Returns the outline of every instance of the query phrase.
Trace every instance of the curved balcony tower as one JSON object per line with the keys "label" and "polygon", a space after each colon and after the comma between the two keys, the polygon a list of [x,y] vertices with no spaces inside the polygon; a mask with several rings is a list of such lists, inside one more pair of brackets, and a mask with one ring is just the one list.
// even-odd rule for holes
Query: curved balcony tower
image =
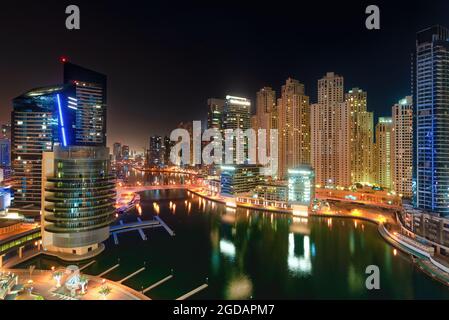
{"label": "curved balcony tower", "polygon": [[45,250],[55,253],[64,259],[79,260],[90,257],[102,251],[104,247],[101,243],[109,238],[109,225],[113,219],[115,198],[116,196],[114,178],[110,173],[109,149],[105,147],[72,146],[68,147],[56,146],[52,152],[45,152],[43,157],[42,214],[42,230],[43,246]]}

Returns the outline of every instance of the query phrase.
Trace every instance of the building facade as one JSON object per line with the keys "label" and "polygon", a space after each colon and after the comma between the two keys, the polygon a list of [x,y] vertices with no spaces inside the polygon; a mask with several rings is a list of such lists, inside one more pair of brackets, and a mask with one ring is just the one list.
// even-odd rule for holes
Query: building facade
{"label": "building facade", "polygon": [[312,165],[315,171],[316,179],[317,184],[323,185],[340,186],[347,186],[351,184],[351,172],[350,168],[351,164],[350,151],[350,116],[349,105],[344,102],[344,78],[329,71],[322,79],[318,80],[318,103],[311,106],[311,130],[312,152]]}
{"label": "building facade", "polygon": [[254,195],[256,195],[258,199],[263,199],[269,201],[288,202],[288,184],[284,181],[273,181],[271,182],[267,182],[257,186],[254,191]]}
{"label": "building facade", "polygon": [[64,60],[64,71],[63,73],[64,83],[75,85],[77,103],[76,124],[76,132],[75,139],[76,145],[101,146],[106,146],[106,135],[107,79],[105,75],[71,63]]}
{"label": "building facade", "polygon": [[[222,126],[223,130],[232,130],[241,129],[243,134],[246,130],[251,128],[251,101],[246,98],[227,95],[226,97],[225,106],[222,119]],[[236,164],[246,163],[248,156],[248,146],[247,139],[242,135],[238,137],[234,137],[232,146],[233,162]],[[237,140],[243,148],[239,149],[238,148]]]}
{"label": "building facade", "polygon": [[443,216],[449,216],[449,199],[448,195],[449,185],[449,131],[449,46],[449,30],[441,26],[434,26],[417,33],[415,62],[415,77],[414,82],[415,88],[416,136],[416,196],[415,201],[418,208],[439,214]]}
{"label": "building facade", "polygon": [[14,208],[25,214],[35,215],[39,214],[41,203],[41,186],[42,152],[51,151],[56,143],[66,146],[74,142],[74,132],[76,112],[76,105],[69,103],[74,98],[74,88],[69,85],[40,88],[34,89],[18,97],[13,100],[11,153],[13,174],[12,178],[14,191]]}
{"label": "building facade", "polygon": [[376,160],[375,164],[376,172],[376,182],[383,188],[392,189],[392,140],[393,122],[391,117],[379,117],[378,125],[377,123],[376,128]]}
{"label": "building facade", "polygon": [[43,156],[42,183],[42,202],[41,213],[42,243],[44,250],[60,254],[62,258],[82,259],[86,257],[100,253],[104,247],[101,243],[109,238],[109,225],[112,221],[115,210],[114,204],[116,196],[114,175],[110,175],[109,149],[105,147],[71,146],[67,147],[55,146],[53,151],[45,152]]}
{"label": "building facade", "polygon": [[221,166],[220,183],[221,181],[221,194],[227,196],[233,196],[238,195],[244,193],[252,192],[257,186],[261,184],[264,180],[260,173],[260,166],[256,165],[241,164],[239,165],[227,165]]}
{"label": "building facade", "polygon": [[288,78],[282,87],[277,109],[278,113],[279,147],[279,161],[278,178],[285,179],[288,174],[288,169],[303,164],[310,164],[310,153],[311,149],[310,132],[310,109],[309,98],[305,93],[304,85],[295,79]]}
{"label": "building facade", "polygon": [[155,135],[150,137],[149,152],[149,160],[148,162],[150,166],[162,166],[164,163],[164,142],[162,137],[160,136]]}
{"label": "building facade", "polygon": [[225,105],[225,100],[221,99],[213,98],[211,98],[207,100],[208,106],[208,111],[207,128],[215,128],[221,130],[222,128],[222,123],[223,113]]}
{"label": "building facade", "polygon": [[296,205],[309,206],[315,198],[315,174],[313,168],[309,165],[301,165],[296,168],[288,170],[288,200],[289,204]]}
{"label": "building facade", "polygon": [[373,113],[367,111],[367,93],[359,88],[353,88],[345,95],[345,99],[350,115],[350,159],[351,183],[374,183],[373,156],[374,141],[373,122]]}
{"label": "building facade", "polygon": [[116,161],[120,161],[122,158],[122,147],[121,143],[117,142],[113,144],[113,159]]}
{"label": "building facade", "polygon": [[412,198],[413,159],[413,105],[411,96],[407,96],[392,107],[392,118],[393,124],[392,141],[393,145],[392,150],[392,187],[395,192],[406,198]]}

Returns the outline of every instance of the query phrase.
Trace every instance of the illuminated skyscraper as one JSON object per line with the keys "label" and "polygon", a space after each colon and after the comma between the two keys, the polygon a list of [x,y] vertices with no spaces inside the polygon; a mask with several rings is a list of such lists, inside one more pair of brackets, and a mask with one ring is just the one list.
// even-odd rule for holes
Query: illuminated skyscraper
{"label": "illuminated skyscraper", "polygon": [[274,90],[270,87],[264,87],[257,92],[256,97],[256,110],[257,128],[263,129],[267,130],[267,131],[271,129],[271,125],[270,118],[271,113],[275,107],[276,101],[276,94]]}
{"label": "illuminated skyscraper", "polygon": [[155,135],[150,137],[149,150],[149,160],[148,162],[150,166],[162,166],[164,163],[164,149],[163,138],[160,136]]}
{"label": "illuminated skyscraper", "polygon": [[350,115],[350,158],[351,162],[350,166],[351,170],[351,183],[361,182],[372,183],[374,182],[373,157],[373,140],[374,136],[373,127],[373,113],[367,111],[367,93],[359,88],[354,88],[345,94],[345,99]]}
{"label": "illuminated skyscraper", "polygon": [[76,145],[101,146],[106,146],[106,128],[107,88],[107,79],[105,75],[65,61],[64,64],[64,83],[69,83],[75,86],[78,109],[76,115],[76,132],[75,141]]}
{"label": "illuminated skyscraper", "polygon": [[[226,101],[222,119],[222,125],[223,130],[230,129],[234,130],[239,129],[244,133],[246,130],[251,128],[251,102],[248,98],[238,97],[228,95],[226,97]],[[248,149],[247,140],[242,136],[239,138],[235,137],[233,145],[233,155],[234,163],[238,163],[238,159],[242,159],[244,163],[247,158],[248,157],[243,155],[247,153]],[[244,146],[242,150],[237,150],[237,146],[236,142],[238,138],[242,146]]]}
{"label": "illuminated skyscraper", "polygon": [[318,80],[318,103],[311,106],[311,130],[312,152],[312,165],[315,171],[317,184],[324,185],[332,185],[347,186],[351,184],[351,172],[350,168],[351,164],[350,151],[350,116],[349,105],[344,102],[344,78],[329,71],[322,79]]}
{"label": "illuminated skyscraper", "polygon": [[376,160],[375,164],[376,172],[376,181],[382,188],[392,189],[392,138],[393,123],[391,117],[380,117],[377,125],[376,126]]}
{"label": "illuminated skyscraper", "polygon": [[418,208],[435,212],[449,217],[449,112],[449,30],[441,26],[434,26],[417,33],[416,50],[414,71],[415,75],[414,83],[415,87],[416,141],[416,204]]}
{"label": "illuminated skyscraper", "polygon": [[393,130],[392,135],[392,189],[404,197],[408,198],[412,197],[413,156],[413,109],[412,98],[411,96],[407,96],[392,107]]}
{"label": "illuminated skyscraper", "polygon": [[288,169],[297,167],[302,164],[310,164],[310,112],[309,97],[305,95],[304,85],[295,79],[288,78],[281,89],[281,96],[278,100],[278,110],[279,150],[279,166],[278,175],[281,180],[287,178]]}
{"label": "illuminated skyscraper", "polygon": [[76,110],[75,92],[72,85],[39,88],[34,89],[18,97],[13,100],[12,125],[12,146],[11,153],[13,173],[13,187],[15,192],[14,205],[20,212],[31,215],[39,213],[41,202],[41,186],[42,152],[52,150],[55,143],[67,146],[74,142],[74,133]]}
{"label": "illuminated skyscraper", "polygon": [[114,176],[110,175],[109,149],[105,147],[71,146],[66,147],[60,146],[55,146],[53,151],[43,152],[42,179],[42,203],[41,212],[42,244],[45,250],[59,254],[63,260],[70,256],[70,260],[77,259],[81,260],[100,253],[104,248],[103,242],[109,238],[109,225],[113,219],[115,199],[116,195]]}

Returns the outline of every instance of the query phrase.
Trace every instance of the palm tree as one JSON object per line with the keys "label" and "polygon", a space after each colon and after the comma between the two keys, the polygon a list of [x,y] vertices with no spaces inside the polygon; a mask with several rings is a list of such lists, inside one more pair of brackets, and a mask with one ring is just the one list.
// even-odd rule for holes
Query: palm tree
{"label": "palm tree", "polygon": [[89,279],[84,275],[80,275],[79,280],[79,282],[81,286],[81,294],[85,294],[85,291],[87,287],[88,281],[89,283]]}
{"label": "palm tree", "polygon": [[111,291],[111,290],[107,285],[103,285],[100,290],[99,292],[103,297],[104,300],[105,298],[106,300],[107,294],[108,296]]}
{"label": "palm tree", "polygon": [[55,273],[54,271],[53,277],[56,281],[57,282],[56,285],[57,288],[61,287],[61,285],[60,281],[62,277],[63,273],[62,271],[56,271]]}

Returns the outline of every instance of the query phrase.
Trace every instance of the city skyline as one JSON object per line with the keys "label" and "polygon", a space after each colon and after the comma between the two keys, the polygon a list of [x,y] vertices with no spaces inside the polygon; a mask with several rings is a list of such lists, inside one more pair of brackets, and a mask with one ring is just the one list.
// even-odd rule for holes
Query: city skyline
{"label": "city skyline", "polygon": [[[157,134],[166,135],[181,122],[192,119],[205,120],[207,100],[212,97],[222,98],[228,94],[246,97],[254,102],[258,90],[268,85],[279,94],[281,86],[289,76],[305,84],[305,91],[312,103],[316,103],[316,83],[322,74],[332,71],[345,77],[345,83],[348,88],[359,87],[368,93],[368,111],[374,112],[375,117],[388,116],[391,105],[403,97],[411,94],[410,54],[414,52],[413,44],[416,33],[427,26],[447,21],[447,4],[442,2],[423,8],[416,4],[405,6],[380,3],[382,30],[368,31],[364,26],[364,4],[358,4],[339,12],[339,17],[332,15],[338,4],[330,4],[322,8],[312,5],[306,7],[309,16],[299,20],[279,8],[269,9],[240,4],[232,7],[216,5],[184,7],[176,14],[163,4],[150,5],[135,4],[142,12],[132,16],[128,9],[104,2],[93,4],[80,2],[83,25],[78,34],[63,31],[63,3],[43,8],[32,5],[23,10],[24,22],[16,33],[33,37],[41,32],[61,39],[38,52],[29,56],[13,55],[11,50],[25,52],[22,45],[4,33],[1,40],[6,44],[4,53],[7,60],[0,61],[0,68],[6,71],[0,77],[5,77],[8,71],[14,70],[13,78],[1,78],[4,85],[0,91],[0,123],[8,122],[12,98],[19,95],[24,89],[60,83],[61,66],[57,62],[62,55],[71,61],[107,75],[109,79],[108,118],[108,147],[117,141],[138,150],[146,146],[148,137]],[[18,13],[6,5],[3,11],[5,16],[0,25],[5,30],[17,27],[15,17]],[[277,43],[289,39],[297,39],[288,50],[276,51]],[[114,34],[114,40],[107,35],[100,44],[93,40],[103,31]],[[262,18],[269,18],[280,22],[278,27],[273,23],[267,30]],[[227,19],[235,21],[232,29],[221,23]],[[124,43],[130,49],[117,52],[118,43]],[[167,90],[179,93],[166,99]],[[93,17],[102,24],[94,30]],[[111,21],[111,16],[121,16],[120,22]],[[314,30],[313,34],[303,31],[305,25],[310,25],[307,30]],[[46,17],[47,25],[40,24],[41,17]],[[118,61],[126,61],[126,67],[122,68]],[[259,13],[257,17],[248,13],[255,10]],[[401,25],[394,20],[401,15]],[[313,22],[316,17],[328,18]],[[197,21],[186,25],[187,19]],[[61,30],[55,26],[61,22]],[[147,22],[147,27],[138,28]],[[170,110],[175,110],[175,118]]]}
{"label": "city skyline", "polygon": [[[259,300],[309,300],[449,299],[449,9],[448,3],[428,5],[313,3],[297,8],[280,4],[155,4],[132,2],[121,5],[100,0],[94,3],[26,5],[22,26],[13,35],[0,32],[0,40],[7,44],[0,60],[0,106],[11,103],[12,109],[0,108],[0,300],[14,300],[232,300],[227,315],[236,314],[237,300],[246,300],[249,314],[267,314],[252,302]],[[19,20],[9,4],[5,6],[7,29]],[[181,314],[182,303],[172,314],[194,315],[187,305]],[[55,26],[66,18],[58,9],[68,14],[64,32]],[[31,51],[29,59],[20,59]]]}

